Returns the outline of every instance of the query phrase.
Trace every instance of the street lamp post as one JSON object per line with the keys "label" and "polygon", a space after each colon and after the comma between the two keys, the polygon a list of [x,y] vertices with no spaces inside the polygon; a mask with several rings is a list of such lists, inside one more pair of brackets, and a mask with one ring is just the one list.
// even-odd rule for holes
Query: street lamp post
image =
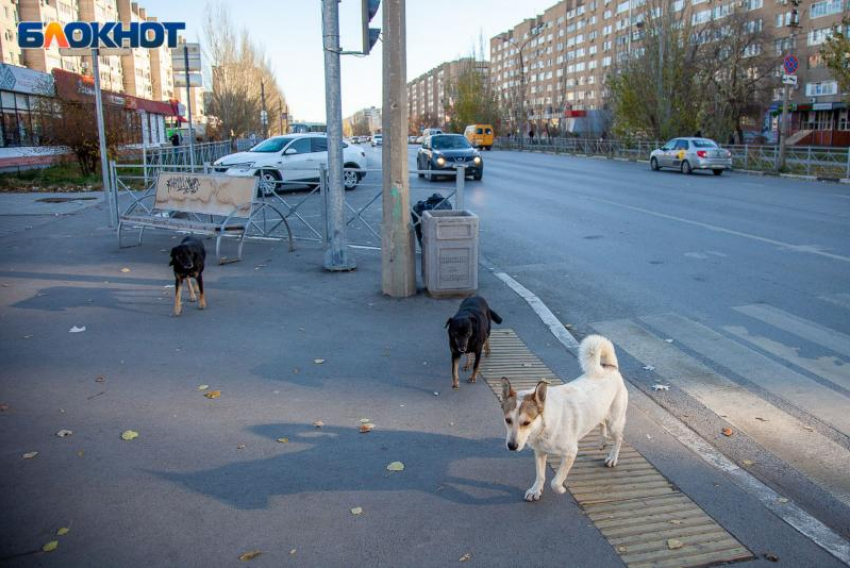
{"label": "street lamp post", "polygon": [[[519,45],[511,38],[502,37],[501,40],[506,43],[512,44],[518,53],[519,61],[520,83],[520,94],[517,101],[514,102],[514,110],[517,127],[519,131],[519,138],[520,146],[522,148],[525,134],[525,129],[524,125],[520,123],[520,117],[522,117],[523,121],[527,120],[525,113],[525,97],[526,85],[523,55],[523,51],[529,42],[536,37],[537,33],[532,31],[529,38]],[[518,101],[519,107],[519,113],[516,112],[516,107]]]}

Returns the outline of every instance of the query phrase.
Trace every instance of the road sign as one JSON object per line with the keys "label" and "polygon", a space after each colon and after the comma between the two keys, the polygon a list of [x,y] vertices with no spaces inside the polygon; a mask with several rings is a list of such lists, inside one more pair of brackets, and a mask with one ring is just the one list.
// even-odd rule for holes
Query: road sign
{"label": "road sign", "polygon": [[783,84],[791,85],[795,85],[795,87],[798,83],[797,79],[799,78],[795,75],[790,75],[786,74],[784,75],[783,76]]}
{"label": "road sign", "polygon": [[786,75],[794,75],[798,69],[799,63],[798,59],[793,55],[788,54],[784,59],[783,65]]}

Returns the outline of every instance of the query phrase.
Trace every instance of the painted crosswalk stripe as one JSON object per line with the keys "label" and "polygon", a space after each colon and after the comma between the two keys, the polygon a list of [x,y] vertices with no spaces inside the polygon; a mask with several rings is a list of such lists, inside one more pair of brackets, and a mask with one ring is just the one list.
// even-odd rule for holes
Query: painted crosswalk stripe
{"label": "painted crosswalk stripe", "polygon": [[819,296],[819,299],[826,301],[847,309],[850,309],[850,294],[846,293],[838,293],[836,294]]}
{"label": "painted crosswalk stripe", "polygon": [[[850,505],[850,479],[846,474],[846,465],[850,460],[850,454],[844,448],[818,433],[806,430],[801,422],[738,384],[722,376],[702,363],[651,333],[634,321],[628,320],[592,323],[592,327],[607,337],[638,360],[655,367],[653,374],[697,399],[710,410],[746,433],[768,450],[819,484],[843,503]],[[756,417],[769,420],[763,423]]]}
{"label": "painted crosswalk stripe", "polygon": [[850,336],[828,328],[765,304],[752,304],[733,308],[737,311],[812,342],[832,350],[850,358]]}
{"label": "painted crosswalk stripe", "polygon": [[[623,444],[618,465],[613,469],[602,466],[606,451],[600,449],[598,432],[594,431],[579,442],[579,453],[566,482],[566,487],[628,567],[669,566],[693,567],[752,559],[753,554],[670,482],[637,451],[627,443]],[[507,376],[516,390],[531,389],[537,384],[539,377],[529,377],[524,366],[528,360],[539,361],[510,329],[498,329],[491,334],[492,354],[482,363],[482,376],[497,398],[501,391],[501,376]],[[561,384],[560,380],[540,361],[551,384]],[[673,537],[683,542],[682,548],[671,550],[667,543]],[[557,468],[558,459],[552,455],[549,464]]]}
{"label": "painted crosswalk stripe", "polygon": [[850,363],[832,355],[822,355],[816,358],[807,357],[800,355],[800,347],[794,347],[751,332],[741,326],[723,326],[724,330],[737,337],[800,368],[807,370],[833,384],[850,391]]}
{"label": "painted crosswalk stripe", "polygon": [[701,324],[676,314],[665,314],[641,318],[641,320],[696,352],[730,370],[749,381],[782,398],[789,403],[824,421],[843,433],[850,435],[850,399],[841,394],[806,377],[724,336]]}

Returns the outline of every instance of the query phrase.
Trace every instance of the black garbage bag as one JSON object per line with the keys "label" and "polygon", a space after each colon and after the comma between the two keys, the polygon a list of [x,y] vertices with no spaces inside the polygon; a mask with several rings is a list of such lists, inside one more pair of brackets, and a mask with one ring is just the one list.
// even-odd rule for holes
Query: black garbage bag
{"label": "black garbage bag", "polygon": [[424,211],[433,210],[452,210],[451,204],[439,193],[434,193],[425,200],[418,201],[413,207],[413,213],[411,214],[420,248],[422,244],[422,231],[421,222],[417,223],[421,218]]}

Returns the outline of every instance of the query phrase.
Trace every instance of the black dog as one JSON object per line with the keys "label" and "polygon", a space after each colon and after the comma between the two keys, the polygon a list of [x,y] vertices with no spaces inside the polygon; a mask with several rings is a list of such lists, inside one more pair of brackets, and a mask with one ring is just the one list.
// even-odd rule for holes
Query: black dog
{"label": "black dog", "polygon": [[413,206],[413,210],[411,214],[412,221],[414,225],[417,239],[421,249],[422,243],[422,224],[420,221],[424,212],[432,210],[452,210],[451,203],[439,193],[435,193],[425,200],[420,200]]}
{"label": "black dog", "polygon": [[462,354],[467,354],[467,360],[463,370],[469,370],[470,365],[469,358],[470,353],[475,353],[475,360],[472,374],[467,382],[474,383],[477,377],[482,350],[488,355],[490,354],[489,337],[491,329],[491,320],[501,325],[503,319],[489,307],[485,299],[477,296],[464,299],[455,315],[447,320],[445,327],[448,328],[449,343],[452,356],[452,385],[455,389],[459,388],[458,368],[460,359]]}
{"label": "black dog", "polygon": [[183,280],[187,283],[191,302],[196,300],[194,289],[190,279],[195,278],[198,287],[199,297],[199,309],[205,309],[207,305],[205,299],[203,283],[203,274],[206,252],[203,242],[193,236],[187,236],[182,240],[181,244],[171,249],[171,260],[168,266],[173,266],[175,278],[175,288],[174,315],[179,316],[182,311],[181,297]]}

